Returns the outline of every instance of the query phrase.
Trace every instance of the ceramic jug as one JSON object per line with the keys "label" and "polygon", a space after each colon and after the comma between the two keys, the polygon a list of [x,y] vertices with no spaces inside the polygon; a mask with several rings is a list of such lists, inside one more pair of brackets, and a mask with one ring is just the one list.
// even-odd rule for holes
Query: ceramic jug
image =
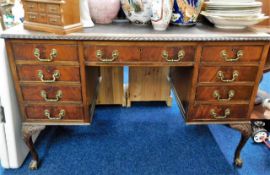
{"label": "ceramic jug", "polygon": [[196,24],[198,16],[199,16],[204,0],[174,0],[173,13],[171,22],[176,25],[192,25]]}
{"label": "ceramic jug", "polygon": [[169,25],[172,16],[172,12],[173,4],[174,0],[153,0],[152,3],[152,14],[151,21],[154,29],[157,30],[162,31],[166,30]]}
{"label": "ceramic jug", "polygon": [[148,24],[150,21],[152,12],[151,11],[152,0],[121,0],[121,2],[122,8],[126,16],[132,23],[139,24]]}
{"label": "ceramic jug", "polygon": [[88,0],[89,8],[91,17],[94,22],[98,24],[110,24],[117,15],[120,9],[120,0]]}

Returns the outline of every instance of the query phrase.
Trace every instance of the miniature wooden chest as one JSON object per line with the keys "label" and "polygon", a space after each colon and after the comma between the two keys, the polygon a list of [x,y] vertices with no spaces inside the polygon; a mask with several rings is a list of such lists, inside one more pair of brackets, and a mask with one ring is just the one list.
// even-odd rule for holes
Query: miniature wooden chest
{"label": "miniature wooden chest", "polygon": [[82,25],[80,22],[80,4],[79,0],[22,0],[25,12],[25,16],[24,27],[27,29],[33,30],[44,31],[59,34],[65,34],[77,31],[82,29]]}

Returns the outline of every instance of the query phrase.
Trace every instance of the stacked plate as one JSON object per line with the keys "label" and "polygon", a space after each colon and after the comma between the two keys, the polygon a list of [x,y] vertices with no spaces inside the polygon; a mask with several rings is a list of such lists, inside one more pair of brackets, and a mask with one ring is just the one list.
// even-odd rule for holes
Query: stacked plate
{"label": "stacked plate", "polygon": [[235,0],[222,0],[224,1],[216,0],[210,0],[209,2],[205,2],[206,6],[206,11],[202,11],[201,14],[203,15],[218,28],[231,29],[242,29],[247,27],[253,25],[257,24],[264,20],[268,18],[268,16],[265,16],[262,12],[262,4],[261,2],[257,2],[254,0],[237,0],[235,3]]}

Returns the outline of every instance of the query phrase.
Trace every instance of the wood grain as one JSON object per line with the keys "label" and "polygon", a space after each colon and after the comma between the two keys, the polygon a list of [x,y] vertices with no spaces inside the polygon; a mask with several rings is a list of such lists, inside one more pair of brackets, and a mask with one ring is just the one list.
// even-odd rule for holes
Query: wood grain
{"label": "wood grain", "polygon": [[97,104],[100,105],[112,105],[116,104],[124,106],[126,106],[126,102],[123,84],[124,84],[123,79],[124,78],[123,67],[102,67],[100,68],[100,72],[102,79],[102,81],[100,82],[98,98],[97,99]]}
{"label": "wood grain", "polygon": [[166,101],[168,106],[172,105],[171,104],[170,89],[170,85],[167,79],[167,78],[169,74],[169,68],[165,67],[146,67],[132,67],[130,68],[129,69],[129,84],[127,102],[127,106],[130,106],[132,101]]}

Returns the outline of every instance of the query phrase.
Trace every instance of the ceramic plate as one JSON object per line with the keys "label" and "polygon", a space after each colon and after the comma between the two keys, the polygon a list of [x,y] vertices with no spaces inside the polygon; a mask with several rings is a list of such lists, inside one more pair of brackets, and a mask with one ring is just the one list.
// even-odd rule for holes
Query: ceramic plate
{"label": "ceramic plate", "polygon": [[240,8],[247,7],[261,7],[262,5],[262,3],[260,2],[244,3],[233,3],[217,2],[205,2],[205,3],[209,9],[209,7],[227,8],[236,7],[242,7]]}

